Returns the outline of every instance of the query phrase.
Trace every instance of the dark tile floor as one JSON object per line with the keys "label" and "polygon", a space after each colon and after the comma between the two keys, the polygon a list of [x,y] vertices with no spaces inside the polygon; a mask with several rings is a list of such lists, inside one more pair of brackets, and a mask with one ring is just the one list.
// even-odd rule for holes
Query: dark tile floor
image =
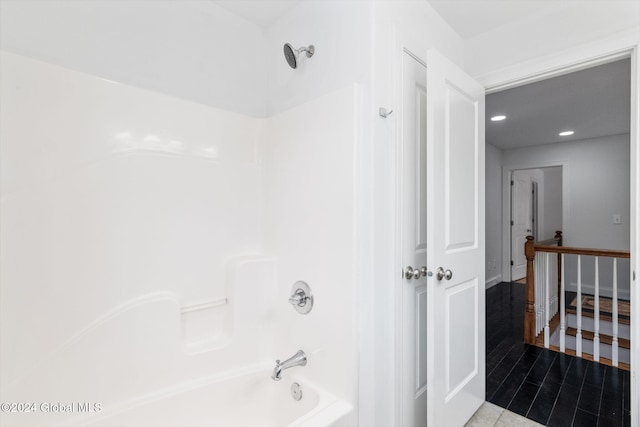
{"label": "dark tile floor", "polygon": [[525,285],[514,283],[504,282],[486,290],[486,367],[487,379],[486,397],[488,401],[547,426],[576,427],[603,426],[610,427],[630,425],[630,378],[628,372],[571,356],[527,345],[523,341],[523,321],[525,302]]}

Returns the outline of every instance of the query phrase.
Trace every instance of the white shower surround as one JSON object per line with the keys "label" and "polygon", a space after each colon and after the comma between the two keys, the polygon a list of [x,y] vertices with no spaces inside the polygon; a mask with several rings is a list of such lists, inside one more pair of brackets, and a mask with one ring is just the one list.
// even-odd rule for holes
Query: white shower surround
{"label": "white shower surround", "polygon": [[[2,237],[0,369],[3,373],[1,401],[74,402],[101,402],[101,418],[161,391],[186,390],[196,380],[272,364],[303,349],[309,357],[309,365],[283,372],[284,381],[294,375],[314,388],[328,390],[323,404],[341,402],[343,410],[356,402],[357,347],[354,301],[354,188],[352,172],[356,142],[357,86],[349,86],[266,119],[248,117],[120,84],[3,51],[1,59],[2,181],[1,205]],[[287,302],[292,282],[307,280],[317,297],[313,312],[306,316],[298,315]],[[77,418],[39,412],[31,417],[0,416],[10,425],[75,425]],[[247,400],[245,410],[258,403]]]}

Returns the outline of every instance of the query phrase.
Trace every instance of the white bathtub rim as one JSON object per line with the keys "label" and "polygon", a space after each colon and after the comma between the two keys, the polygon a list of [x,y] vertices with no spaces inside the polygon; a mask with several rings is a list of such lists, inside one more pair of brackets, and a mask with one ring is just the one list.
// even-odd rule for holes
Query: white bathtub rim
{"label": "white bathtub rim", "polygon": [[[83,414],[63,422],[54,424],[53,427],[67,427],[76,426],[89,427],[94,424],[157,401],[162,400],[231,379],[260,373],[268,377],[273,367],[273,361],[268,361],[246,366],[199,378],[161,389],[117,404],[102,413]],[[290,424],[291,427],[310,427],[320,425],[316,423],[306,424],[317,415],[330,408],[337,413],[336,409],[342,409],[338,412],[342,414],[348,406],[347,414],[352,406],[344,401],[339,399],[333,394],[301,377],[294,375],[289,375],[285,380],[289,382],[297,382],[304,386],[314,390],[318,395],[318,403],[314,408]],[[341,402],[339,406],[334,405]]]}
{"label": "white bathtub rim", "polygon": [[293,422],[287,425],[287,427],[326,427],[331,426],[337,421],[343,418],[353,410],[353,406],[344,400],[335,398],[332,402],[327,405],[323,405],[319,402],[317,406],[306,414]]}

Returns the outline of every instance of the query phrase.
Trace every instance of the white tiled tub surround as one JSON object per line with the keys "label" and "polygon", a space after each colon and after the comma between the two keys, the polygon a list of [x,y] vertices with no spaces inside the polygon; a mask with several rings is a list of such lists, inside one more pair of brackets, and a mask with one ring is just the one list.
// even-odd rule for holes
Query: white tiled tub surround
{"label": "white tiled tub surround", "polygon": [[[145,409],[132,408],[156,398],[183,400],[179,393],[217,393],[207,379],[225,377],[260,365],[267,384],[272,382],[265,367],[304,348],[309,357],[309,365],[283,373],[287,381],[295,375],[311,390],[327,390],[314,410],[318,418],[304,421],[317,425],[343,422],[355,398],[356,343],[354,326],[328,330],[326,324],[353,325],[353,154],[356,141],[355,112],[356,87],[344,88],[264,120],[208,107],[84,74],[3,51],[0,58],[1,184],[0,370],[3,376],[0,400],[60,403],[101,402],[101,418],[117,412],[119,426]],[[92,414],[39,413],[24,415],[0,414],[2,425],[72,425],[92,422]],[[313,312],[303,318],[292,310],[286,300],[293,281],[308,280],[318,298]],[[173,405],[165,399],[166,406],[195,413],[199,409]],[[256,402],[248,399],[238,407],[248,412]],[[310,154],[318,160],[310,167],[304,163]],[[339,412],[324,412],[321,406],[326,404]],[[314,117],[313,125],[305,125],[303,117]],[[249,377],[238,375],[239,384],[245,384]],[[316,263],[320,253],[327,262]]]}

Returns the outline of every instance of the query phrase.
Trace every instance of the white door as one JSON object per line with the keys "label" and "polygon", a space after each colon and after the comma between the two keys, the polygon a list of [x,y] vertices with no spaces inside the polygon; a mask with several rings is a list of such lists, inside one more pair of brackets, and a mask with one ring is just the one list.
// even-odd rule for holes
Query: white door
{"label": "white door", "polygon": [[[399,336],[401,352],[400,361],[400,389],[402,405],[399,424],[403,426],[427,426],[427,356],[426,352],[427,338],[426,323],[427,319],[426,238],[427,229],[426,206],[427,199],[426,176],[426,76],[424,64],[409,53],[403,51],[402,70],[402,121],[400,142],[401,175],[401,203],[399,217],[401,221],[401,255],[403,270],[400,314],[402,318]],[[410,274],[415,269],[418,273]],[[420,270],[424,267],[424,273]]]}
{"label": "white door", "polygon": [[485,269],[484,178],[485,174],[484,109],[484,88],[469,77],[456,66],[434,51],[427,54],[427,252],[428,264],[433,273],[427,284],[427,342],[428,426],[463,426],[485,399]]}
{"label": "white door", "polygon": [[524,246],[527,236],[532,234],[532,208],[531,204],[532,198],[532,179],[530,175],[522,171],[514,171],[512,175],[512,199],[511,215],[512,219],[511,232],[511,249],[512,271],[511,280],[517,280],[526,277],[526,258],[524,252]]}

